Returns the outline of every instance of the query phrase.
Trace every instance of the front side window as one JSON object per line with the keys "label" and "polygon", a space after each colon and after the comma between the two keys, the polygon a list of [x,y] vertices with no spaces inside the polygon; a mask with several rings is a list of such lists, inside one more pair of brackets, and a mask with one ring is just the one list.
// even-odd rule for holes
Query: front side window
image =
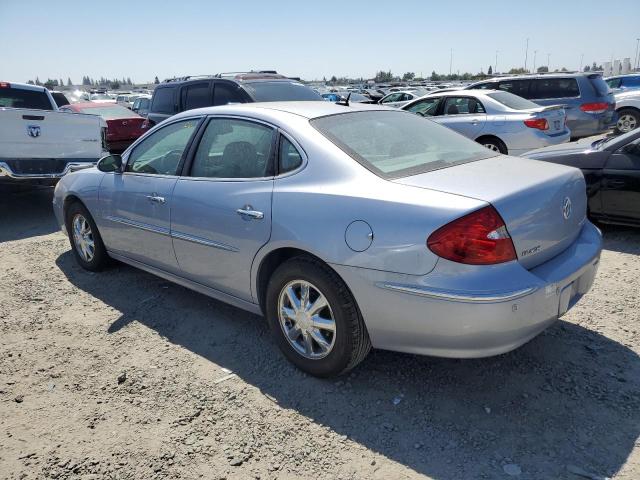
{"label": "front side window", "polygon": [[577,81],[575,78],[543,78],[541,79],[537,79],[532,82],[531,93],[531,99],[546,99],[559,98],[578,97],[580,93]]}
{"label": "front side window", "polygon": [[244,120],[221,118],[213,118],[209,122],[203,135],[194,158],[190,176],[198,177],[219,178],[259,178],[271,175],[270,162],[275,133],[273,129],[264,125]]}
{"label": "front side window", "polygon": [[444,115],[473,114],[485,113],[485,110],[483,106],[477,99],[470,97],[448,97],[445,99],[444,110]]}
{"label": "front side window", "polygon": [[406,110],[423,116],[431,116],[435,115],[440,101],[440,97],[432,97],[417,101],[407,108]]}
{"label": "front side window", "polygon": [[171,114],[175,112],[174,88],[157,88],[154,92],[152,103],[153,107],[152,108],[154,112],[163,113],[167,113]]}
{"label": "front side window", "polygon": [[321,117],[311,120],[311,124],[321,133],[352,158],[377,175],[384,178],[397,178],[449,167],[455,165],[488,158],[498,155],[477,143],[460,135],[446,127],[403,111],[362,111]]}
{"label": "front side window", "polygon": [[177,169],[185,149],[198,124],[198,119],[190,119],[173,123],[156,131],[146,138],[134,149],[129,158],[126,169],[127,172],[165,175],[177,175]]}
{"label": "front side window", "polygon": [[302,163],[302,157],[293,144],[285,137],[281,134],[279,149],[279,173],[281,174],[297,169]]}
{"label": "front side window", "polygon": [[399,93],[393,93],[384,98],[381,102],[382,103],[388,103],[400,101],[401,98],[403,94]]}

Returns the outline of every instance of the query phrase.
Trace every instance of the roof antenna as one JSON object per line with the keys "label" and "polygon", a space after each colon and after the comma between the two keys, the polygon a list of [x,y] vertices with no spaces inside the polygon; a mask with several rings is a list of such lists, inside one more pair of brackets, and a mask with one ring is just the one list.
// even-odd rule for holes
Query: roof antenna
{"label": "roof antenna", "polygon": [[349,93],[346,98],[347,99],[337,101],[336,104],[339,105],[346,106],[348,107],[351,94],[351,92],[349,92]]}

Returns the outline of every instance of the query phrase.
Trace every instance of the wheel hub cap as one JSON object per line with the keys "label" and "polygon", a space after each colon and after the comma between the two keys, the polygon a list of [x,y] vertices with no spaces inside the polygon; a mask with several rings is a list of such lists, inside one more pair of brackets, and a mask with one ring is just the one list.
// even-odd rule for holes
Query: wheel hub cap
{"label": "wheel hub cap", "polygon": [[302,280],[294,280],[283,287],[278,300],[278,310],[279,322],[286,339],[293,348],[301,355],[310,359],[321,359],[330,353],[335,343],[336,326],[333,314],[326,298],[319,289],[309,282]]}
{"label": "wheel hub cap", "polygon": [[88,222],[84,216],[80,214],[74,216],[72,223],[72,234],[76,250],[82,259],[89,263],[93,259],[95,252],[95,246],[91,228]]}

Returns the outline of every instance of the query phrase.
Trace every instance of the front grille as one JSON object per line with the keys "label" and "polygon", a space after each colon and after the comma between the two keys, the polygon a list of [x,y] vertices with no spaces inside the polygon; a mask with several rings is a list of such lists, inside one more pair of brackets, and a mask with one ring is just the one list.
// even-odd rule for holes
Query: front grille
{"label": "front grille", "polygon": [[8,159],[3,161],[5,161],[13,171],[15,174],[58,174],[62,172],[67,164],[70,160],[60,159]]}

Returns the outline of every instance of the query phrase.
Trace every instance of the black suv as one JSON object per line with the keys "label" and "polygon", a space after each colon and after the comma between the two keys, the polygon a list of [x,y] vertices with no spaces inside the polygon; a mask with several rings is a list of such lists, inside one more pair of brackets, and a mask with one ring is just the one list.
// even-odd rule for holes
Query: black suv
{"label": "black suv", "polygon": [[323,101],[322,97],[312,89],[295,80],[276,73],[254,72],[219,74],[210,76],[186,77],[166,80],[157,86],[153,93],[150,110],[147,117],[149,122],[152,126],[180,112],[198,108],[236,103],[283,101]]}

